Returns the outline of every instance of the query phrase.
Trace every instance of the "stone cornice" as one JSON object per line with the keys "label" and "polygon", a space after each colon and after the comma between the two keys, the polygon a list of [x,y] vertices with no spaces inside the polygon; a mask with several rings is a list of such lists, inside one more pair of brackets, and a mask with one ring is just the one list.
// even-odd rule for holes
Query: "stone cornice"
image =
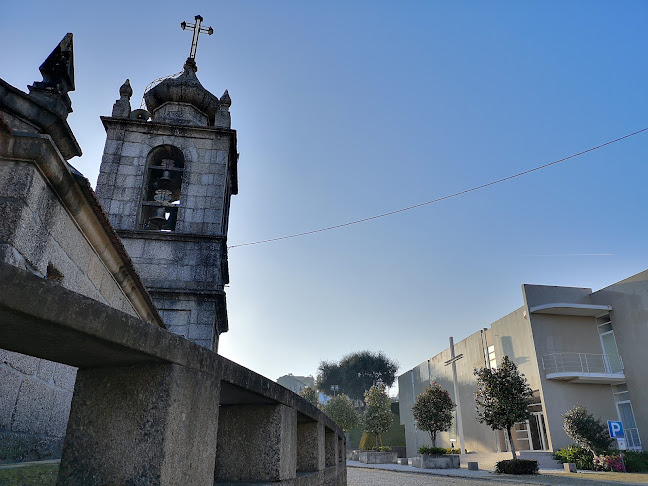
{"label": "stone cornice", "polygon": [[11,135],[0,132],[0,159],[17,160],[33,163],[57,196],[82,233],[131,303],[140,318],[162,328],[165,326],[152,300],[135,269],[121,241],[110,224],[87,179],[80,175],[74,175],[50,136],[16,131]]}
{"label": "stone cornice", "polygon": [[116,230],[116,232],[121,238],[128,239],[164,240],[169,241],[186,241],[193,242],[210,241],[226,243],[227,237],[220,235],[204,235],[175,232],[163,232],[156,230],[121,230]]}

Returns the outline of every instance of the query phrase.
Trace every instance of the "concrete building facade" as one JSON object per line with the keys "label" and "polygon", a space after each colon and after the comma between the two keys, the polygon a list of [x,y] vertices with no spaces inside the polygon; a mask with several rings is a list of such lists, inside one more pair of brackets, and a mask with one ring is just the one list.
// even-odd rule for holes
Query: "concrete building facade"
{"label": "concrete building facade", "polygon": [[[458,391],[461,407],[465,446],[469,451],[492,452],[510,450],[504,432],[492,430],[476,420],[474,396],[476,381],[473,371],[477,368],[499,366],[503,357],[508,356],[525,376],[534,393],[530,408],[532,415],[527,422],[516,424],[513,434],[517,451],[554,451],[572,443],[562,428],[562,414],[577,403],[602,420],[619,420],[623,422],[626,437],[625,447],[640,451],[648,436],[648,391],[643,373],[648,366],[648,358],[643,348],[648,344],[648,270],[595,292],[588,288],[530,285],[522,285],[523,306],[455,344],[455,354],[464,356],[456,362]],[[415,397],[434,381],[447,390],[456,403],[451,367],[444,364],[450,359],[450,348],[399,376],[399,397],[401,405],[401,423],[405,425],[408,454],[414,455],[419,446],[429,443],[427,433],[416,430],[411,410]],[[454,424],[452,430],[439,434],[439,445],[459,444],[459,435]]]}
{"label": "concrete building facade", "polygon": [[295,393],[299,393],[307,387],[314,388],[315,386],[315,380],[313,376],[301,376],[289,374],[280,377],[276,380],[278,384],[282,385]]}

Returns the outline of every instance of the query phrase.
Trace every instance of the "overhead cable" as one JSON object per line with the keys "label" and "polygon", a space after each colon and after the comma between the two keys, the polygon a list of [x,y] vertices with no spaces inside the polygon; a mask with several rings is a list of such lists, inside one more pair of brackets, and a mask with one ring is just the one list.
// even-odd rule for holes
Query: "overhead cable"
{"label": "overhead cable", "polygon": [[299,233],[245,243],[228,246],[229,249],[234,248],[261,244],[300,237],[345,227],[377,219],[407,211],[460,196],[468,193],[476,191],[538,171],[596,150],[642,133],[648,131],[648,127],[642,129],[568,156],[507,177],[502,178],[477,186],[414,205],[368,217],[344,223]]}

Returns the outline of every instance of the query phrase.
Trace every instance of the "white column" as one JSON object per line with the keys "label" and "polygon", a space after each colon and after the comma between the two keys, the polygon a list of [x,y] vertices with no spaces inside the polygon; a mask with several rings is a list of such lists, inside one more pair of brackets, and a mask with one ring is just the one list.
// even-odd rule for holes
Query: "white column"
{"label": "white column", "polygon": [[465,453],[465,447],[461,408],[458,384],[457,375],[455,355],[455,351],[454,346],[453,337],[449,338],[451,356],[452,364],[451,362],[453,377],[455,400],[456,400],[457,420],[457,428],[459,436],[460,446],[460,453],[463,454]]}

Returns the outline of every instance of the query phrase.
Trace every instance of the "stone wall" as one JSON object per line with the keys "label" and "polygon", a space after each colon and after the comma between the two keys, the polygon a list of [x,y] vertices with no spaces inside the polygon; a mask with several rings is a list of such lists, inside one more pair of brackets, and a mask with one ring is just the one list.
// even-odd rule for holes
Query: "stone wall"
{"label": "stone wall", "polygon": [[[73,219],[33,164],[25,162],[0,161],[0,220],[0,260],[31,272],[42,277],[59,282],[62,286],[137,317],[133,306],[79,229]],[[76,369],[71,367],[7,351],[0,351],[0,461],[59,457],[66,426],[75,379]]]}
{"label": "stone wall", "polygon": [[[108,245],[110,238],[98,221],[91,222],[96,209],[82,196],[83,192],[50,137],[33,133],[15,132],[10,135],[0,134],[0,261],[22,269],[70,290],[133,316],[149,318],[152,312],[161,321],[149,296],[135,304],[132,295],[143,296],[136,283],[129,275],[135,275],[129,260],[120,260],[116,249]],[[68,417],[76,373],[76,368],[0,349],[0,462],[59,457]],[[148,304],[147,313],[142,311],[142,302],[148,298]]]}

